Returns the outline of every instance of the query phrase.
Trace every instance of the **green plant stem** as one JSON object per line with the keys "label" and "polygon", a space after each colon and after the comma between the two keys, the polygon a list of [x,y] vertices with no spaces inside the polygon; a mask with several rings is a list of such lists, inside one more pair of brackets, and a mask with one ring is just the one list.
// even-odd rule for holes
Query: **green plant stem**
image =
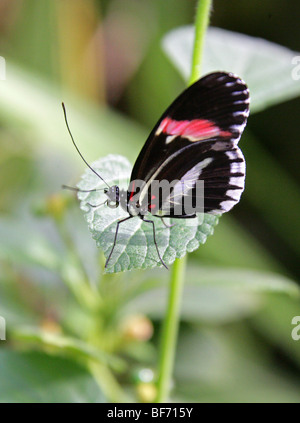
{"label": "green plant stem", "polygon": [[161,352],[159,364],[159,369],[158,390],[156,402],[166,402],[168,399],[170,388],[174,362],[177,337],[180,318],[180,308],[182,293],[184,282],[184,278],[186,263],[186,255],[184,258],[176,260],[173,266],[170,282],[168,302],[166,315],[162,331],[161,348]]}
{"label": "green plant stem", "polygon": [[[177,259],[173,266],[170,282],[167,309],[162,331],[162,335],[160,349],[160,354],[158,370],[158,377],[156,402],[160,403],[168,401],[171,385],[171,380],[173,371],[177,338],[180,319],[180,312],[181,300],[184,282],[184,278],[186,263],[186,256],[182,259]],[[191,76],[189,81],[189,85],[198,80],[201,75],[201,62],[203,53],[204,39],[206,30],[208,26],[212,0],[198,0],[195,22],[195,39],[193,53]]]}
{"label": "green plant stem", "polygon": [[90,360],[86,363],[88,367],[95,380],[104,394],[108,401],[118,403],[123,403],[132,402],[132,399],[124,392],[119,384],[113,374],[108,367],[105,366],[94,360]]}
{"label": "green plant stem", "polygon": [[192,64],[191,75],[189,81],[189,85],[190,85],[199,79],[201,75],[201,70],[203,51],[205,36],[206,31],[209,23],[210,12],[212,4],[212,0],[199,0],[198,2],[196,15],[195,20],[195,38],[194,42]]}

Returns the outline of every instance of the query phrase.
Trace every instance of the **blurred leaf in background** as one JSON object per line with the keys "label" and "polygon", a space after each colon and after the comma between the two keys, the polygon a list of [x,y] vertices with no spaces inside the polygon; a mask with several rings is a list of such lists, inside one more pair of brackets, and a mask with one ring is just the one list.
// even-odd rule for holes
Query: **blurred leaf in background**
{"label": "blurred leaf in background", "polygon": [[[168,274],[165,270],[135,271],[118,275],[102,275],[103,257],[96,249],[76,200],[68,193],[61,192],[61,184],[77,184],[84,168],[68,137],[61,108],[61,100],[66,103],[71,128],[80,149],[89,163],[108,154],[122,154],[133,163],[154,123],[166,107],[184,87],[184,81],[161,47],[162,40],[171,39],[173,30],[193,23],[195,2],[182,0],[79,0],[71,3],[58,0],[0,0],[0,55],[6,59],[6,81],[0,81],[0,211],[0,315],[6,319],[7,341],[0,341],[0,402],[59,402],[152,401],[159,333],[164,312]],[[247,161],[246,189],[240,204],[230,216],[224,216],[208,241],[190,256],[187,271],[172,399],[177,401],[216,402],[299,402],[300,344],[291,338],[292,318],[300,314],[299,297],[299,184],[298,147],[299,83],[288,77],[293,52],[300,51],[299,25],[300,3],[292,0],[289,8],[284,1],[233,0],[229,3],[215,0],[211,21],[214,28],[208,38],[209,63],[235,71],[235,63],[246,65],[244,77],[251,87],[259,113],[251,115],[241,146]],[[245,38],[240,34],[263,38],[279,45],[268,48],[265,41]],[[148,369],[154,377],[143,378],[139,369]],[[239,33],[222,33],[219,28]],[[181,47],[176,40],[175,52]],[[150,390],[140,389],[146,384]]]}

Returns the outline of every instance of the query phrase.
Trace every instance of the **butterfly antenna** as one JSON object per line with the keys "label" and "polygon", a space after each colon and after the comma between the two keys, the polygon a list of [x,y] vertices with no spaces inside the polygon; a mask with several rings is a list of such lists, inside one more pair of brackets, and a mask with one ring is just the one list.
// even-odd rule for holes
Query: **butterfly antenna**
{"label": "butterfly antenna", "polygon": [[92,172],[96,175],[110,188],[110,187],[106,181],[93,169],[85,159],[81,153],[75,142],[73,137],[68,123],[66,109],[64,104],[62,101],[62,106],[64,114],[65,121],[69,134],[74,145],[78,153],[84,162]]}

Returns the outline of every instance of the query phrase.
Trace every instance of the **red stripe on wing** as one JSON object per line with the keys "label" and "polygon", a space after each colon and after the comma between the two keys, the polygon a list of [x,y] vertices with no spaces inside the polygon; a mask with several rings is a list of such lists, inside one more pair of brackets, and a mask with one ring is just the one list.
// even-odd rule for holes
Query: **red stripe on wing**
{"label": "red stripe on wing", "polygon": [[175,135],[188,138],[191,137],[199,140],[218,136],[225,137],[229,137],[232,135],[231,132],[222,130],[213,122],[208,120],[202,119],[195,119],[190,121],[186,120],[181,121],[177,121],[170,118],[166,117],[161,123],[158,130],[168,135]]}
{"label": "red stripe on wing", "polygon": [[132,190],[130,194],[129,201],[132,201],[132,199],[134,195],[135,185],[135,181],[133,181],[132,184]]}

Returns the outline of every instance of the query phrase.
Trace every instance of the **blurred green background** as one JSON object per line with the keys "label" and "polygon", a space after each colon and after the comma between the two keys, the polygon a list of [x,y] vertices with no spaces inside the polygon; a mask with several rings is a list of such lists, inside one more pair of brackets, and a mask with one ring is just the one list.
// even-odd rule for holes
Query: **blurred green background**
{"label": "blurred green background", "polygon": [[[165,309],[166,286],[169,275],[163,269],[102,276],[103,259],[91,238],[76,199],[69,193],[61,192],[61,184],[76,184],[85,168],[69,139],[61,111],[61,100],[66,103],[73,133],[82,152],[89,162],[111,153],[121,154],[134,161],[157,118],[186,84],[161,48],[161,40],[171,29],[193,23],[196,2],[191,0],[0,0],[0,55],[6,59],[6,80],[0,82],[0,314],[6,321],[6,341],[0,341],[0,402],[61,402],[154,401],[155,381],[160,328]],[[292,317],[300,315],[298,282],[300,273],[299,117],[300,99],[295,96],[250,116],[241,144],[247,163],[246,189],[239,205],[228,215],[222,217],[212,237],[189,257],[174,378],[173,401],[224,402],[300,402],[300,341],[292,340]],[[210,25],[269,40],[300,53],[299,21],[300,7],[299,1],[243,0],[214,0]]]}

